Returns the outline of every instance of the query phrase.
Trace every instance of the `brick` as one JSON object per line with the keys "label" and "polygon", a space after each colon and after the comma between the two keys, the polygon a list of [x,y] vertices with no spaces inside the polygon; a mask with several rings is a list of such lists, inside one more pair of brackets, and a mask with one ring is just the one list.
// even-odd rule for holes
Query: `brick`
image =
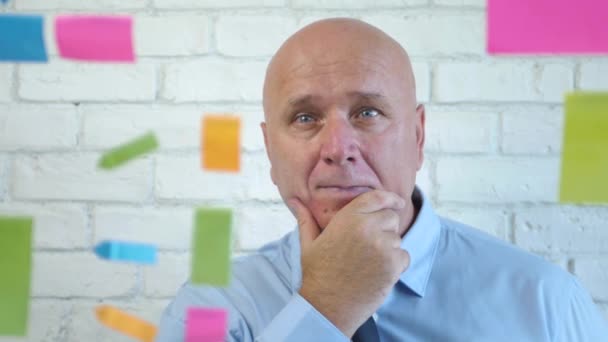
{"label": "brick", "polygon": [[260,124],[265,121],[264,118],[264,110],[260,108],[258,109],[254,109],[241,111],[240,115],[242,119],[242,134],[241,136],[243,149],[248,152],[255,152],[264,151],[265,148],[262,130]]}
{"label": "brick", "polygon": [[494,236],[505,241],[509,241],[508,232],[508,214],[504,209],[489,207],[472,206],[452,205],[445,205],[435,209],[438,214],[453,220],[461,222],[471,226]]}
{"label": "brick", "polygon": [[272,7],[282,7],[286,6],[286,0],[226,0],[222,1],[210,0],[154,0],[153,4],[156,8],[169,9],[192,8],[206,8],[210,9],[221,8],[234,8],[245,7],[259,9],[257,8]]}
{"label": "brick", "polygon": [[8,169],[9,163],[9,161],[8,156],[4,155],[0,153],[0,202],[4,199],[7,194],[9,185],[11,181]]}
{"label": "brick", "polygon": [[501,143],[501,148],[502,152],[512,154],[553,154],[561,152],[563,131],[564,117],[562,109],[541,107],[526,107],[524,108],[512,109],[506,110],[500,114],[502,120]]}
{"label": "brick", "polygon": [[261,62],[234,62],[215,60],[202,60],[176,63],[167,66],[163,93],[163,98],[169,100],[177,102],[216,101],[260,101],[262,97],[262,90],[266,64]]}
{"label": "brick", "polygon": [[433,91],[433,99],[440,102],[476,102],[480,101],[499,102],[529,102],[533,101],[561,103],[563,99],[563,93],[572,89],[573,79],[572,71],[566,67],[559,65],[550,65],[543,69],[538,69],[532,62],[494,62],[490,63],[456,62],[446,62],[440,64],[436,67]]}
{"label": "brick", "polygon": [[135,50],[139,56],[184,56],[203,55],[209,53],[210,39],[210,21],[207,16],[195,15],[165,15],[161,16],[137,16],[135,19],[134,31],[135,41]]}
{"label": "brick", "polygon": [[608,75],[608,64],[604,63],[597,61],[599,62],[592,62],[582,63],[580,70],[580,77],[578,87],[580,90],[591,91],[606,91],[608,88],[608,78],[605,76]]}
{"label": "brick", "polygon": [[58,341],[64,341],[65,330],[69,320],[69,315],[70,305],[66,300],[50,299],[31,299],[30,302],[27,331],[26,337],[11,337],[1,336],[0,341],[5,342],[19,342],[30,341],[35,342]]}
{"label": "brick", "polygon": [[72,297],[76,296],[85,297],[126,296],[136,287],[136,266],[130,264],[114,263],[100,259],[90,252],[68,252],[64,253],[46,252],[36,252],[34,255],[32,283],[32,295],[36,297],[48,296],[53,297]]}
{"label": "brick", "polygon": [[430,69],[428,64],[420,62],[412,62],[412,67],[415,78],[416,88],[416,93],[417,101],[420,102],[425,103],[430,101],[431,82],[430,75]]}
{"label": "brick", "polygon": [[149,157],[132,161],[116,170],[108,171],[97,169],[99,154],[51,154],[38,156],[16,156],[13,189],[14,197],[20,199],[56,199],[126,201],[143,201],[149,197],[151,178]]}
{"label": "brick", "polygon": [[181,286],[189,279],[190,273],[190,253],[169,253],[165,252],[159,254],[158,264],[153,267],[148,267],[143,270],[144,288],[144,294],[149,297],[160,298],[173,298]]}
{"label": "brick", "polygon": [[0,150],[49,150],[66,149],[75,147],[79,124],[77,118],[75,106],[58,106],[50,105],[43,108],[37,106],[25,105],[0,105]]}
{"label": "brick", "polygon": [[498,125],[498,116],[494,114],[490,113],[463,110],[457,111],[429,108],[427,108],[426,121],[426,149],[431,152],[480,153],[492,151],[496,135],[496,128]]}
{"label": "brick", "polygon": [[432,178],[433,173],[434,175],[435,165],[434,160],[427,156],[426,156],[422,166],[421,170],[419,170],[416,176],[416,184],[426,196],[430,200],[434,199],[435,193],[435,187]]}
{"label": "brick", "polygon": [[437,168],[438,196],[439,201],[450,201],[468,203],[486,202],[491,203],[532,202],[540,201],[553,202],[557,201],[557,196],[559,169],[559,158],[545,158],[541,159],[496,157],[447,157],[438,159]]}
{"label": "brick", "polygon": [[574,86],[574,80],[573,67],[569,65],[544,63],[540,74],[537,78],[538,86],[541,96],[540,101],[544,102],[559,103],[563,102],[565,93],[573,90]]}
{"label": "brick", "polygon": [[245,198],[244,195],[245,180],[241,173],[215,172],[204,170],[201,165],[200,156],[197,154],[188,154],[186,155],[174,155],[168,156],[162,155],[157,157],[156,168],[156,176],[155,193],[157,198],[165,200],[182,200],[189,199],[213,201],[214,200],[220,200],[231,201]]}
{"label": "brick", "polygon": [[81,249],[90,247],[90,234],[87,224],[88,219],[85,209],[82,205],[66,204],[44,204],[44,205],[20,203],[0,203],[0,215],[15,216],[30,216],[34,217],[34,248],[72,249]]}
{"label": "brick", "polygon": [[217,50],[222,54],[230,56],[271,56],[279,47],[296,29],[296,22],[294,18],[283,16],[222,16],[217,20],[216,29]]}
{"label": "brick", "polygon": [[408,52],[412,56],[440,56],[469,55],[483,55],[485,50],[485,27],[484,23],[485,17],[482,13],[472,14],[455,13],[451,14],[435,13],[434,14],[412,15],[376,15],[364,16],[363,20],[383,30],[399,42]]}
{"label": "brick", "polygon": [[12,99],[13,79],[13,67],[10,65],[0,65],[0,80],[4,80],[0,84],[0,102],[8,102]]}
{"label": "brick", "polygon": [[254,154],[248,154],[243,156],[242,170],[245,190],[245,198],[249,199],[280,202],[281,198],[277,188],[272,182],[270,174],[270,163],[265,153],[256,153]]}
{"label": "brick", "polygon": [[581,283],[588,289],[591,295],[595,300],[604,301],[608,301],[608,258],[604,257],[598,258],[582,257],[580,258],[576,258],[574,262],[574,268],[576,276],[580,279]]}
{"label": "brick", "polygon": [[186,250],[190,248],[193,216],[193,209],[181,207],[135,207],[113,206],[96,206],[93,210],[93,228],[95,245],[101,241],[111,239],[130,241],[137,241],[156,245],[159,249]]}
{"label": "brick", "polygon": [[66,331],[66,337],[60,341],[71,342],[91,341],[100,342],[131,342],[135,339],[108,328],[98,322],[95,313],[95,309],[100,305],[110,305],[155,325],[159,324],[162,311],[168,304],[168,300],[145,299],[103,300],[97,301],[82,299],[72,300],[72,307]]}
{"label": "brick", "polygon": [[201,120],[206,113],[228,113],[242,118],[241,144],[246,151],[261,151],[265,149],[260,124],[264,119],[263,110],[259,108],[250,108],[236,109],[228,107],[218,107],[187,105],[130,105],[112,104],[110,105],[81,105],[80,110],[83,117],[83,136],[80,142],[84,148],[95,150],[109,148],[122,143],[146,131],[154,131],[158,138],[160,150],[166,151],[171,150],[182,149],[198,150],[200,146]]}
{"label": "brick", "polygon": [[239,249],[244,251],[255,250],[267,243],[278,239],[296,228],[297,223],[294,217],[285,205],[250,205],[243,208],[239,214],[238,219],[237,237]]}
{"label": "brick", "polygon": [[465,6],[480,7],[485,7],[486,5],[486,0],[433,0],[434,5],[450,6],[454,6],[461,7]]}
{"label": "brick", "polygon": [[579,207],[566,205],[546,206],[525,208],[515,211],[515,237],[516,243],[524,248],[537,252],[566,253],[608,253],[608,232],[605,228],[605,218],[608,213],[608,208],[602,207]]}
{"label": "brick", "polygon": [[292,6],[295,8],[330,9],[358,9],[387,8],[394,7],[399,8],[424,5],[428,3],[428,0],[375,0],[377,1],[369,0],[350,1],[346,0],[292,0]]}
{"label": "brick", "polygon": [[203,115],[203,108],[194,106],[136,105],[110,104],[106,105],[82,105],[81,111],[83,116],[83,130],[82,145],[88,149],[106,149],[125,142],[148,131],[153,131],[159,139],[159,149],[164,150],[190,148],[197,148],[200,144],[200,121]]}
{"label": "brick", "polygon": [[41,101],[137,101],[154,100],[156,95],[156,67],[151,64],[92,64],[52,61],[48,64],[36,65],[20,65],[19,76],[20,82],[18,92],[20,98],[28,100]]}
{"label": "brick", "polygon": [[112,0],[95,0],[84,2],[76,0],[50,0],[46,1],[30,0],[21,0],[15,2],[17,10],[84,10],[107,11],[133,9],[141,9],[145,8],[147,4],[147,0],[134,0],[130,1]]}

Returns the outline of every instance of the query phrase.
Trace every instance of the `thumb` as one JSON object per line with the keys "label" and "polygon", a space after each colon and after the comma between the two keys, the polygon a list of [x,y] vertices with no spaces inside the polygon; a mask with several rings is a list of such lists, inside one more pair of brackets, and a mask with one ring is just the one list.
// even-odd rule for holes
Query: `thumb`
{"label": "thumb", "polygon": [[308,248],[317,237],[321,234],[321,230],[312,214],[309,210],[298,198],[293,198],[288,201],[288,205],[292,211],[297,220],[299,230],[300,242],[302,250],[308,249]]}

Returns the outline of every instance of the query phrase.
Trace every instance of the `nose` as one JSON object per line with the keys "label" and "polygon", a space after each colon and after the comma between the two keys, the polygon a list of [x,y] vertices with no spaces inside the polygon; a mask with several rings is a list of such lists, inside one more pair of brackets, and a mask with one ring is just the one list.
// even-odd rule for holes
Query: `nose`
{"label": "nose", "polygon": [[320,156],[324,163],[328,165],[338,166],[342,166],[348,163],[354,163],[358,160],[356,134],[354,128],[347,120],[340,118],[334,118],[327,121],[323,128],[323,132],[321,136],[322,141],[321,144]]}

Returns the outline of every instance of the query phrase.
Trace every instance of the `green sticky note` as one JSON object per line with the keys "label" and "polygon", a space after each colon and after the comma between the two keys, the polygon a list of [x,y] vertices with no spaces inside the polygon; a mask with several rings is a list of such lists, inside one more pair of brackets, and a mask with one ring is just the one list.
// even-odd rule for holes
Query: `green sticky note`
{"label": "green sticky note", "polygon": [[105,169],[111,169],[119,166],[131,160],[158,148],[158,142],[155,135],[152,133],[148,133],[134,140],[111,150],[104,154],[99,162],[99,167]]}
{"label": "green sticky note", "polygon": [[31,267],[32,228],[33,222],[32,218],[10,217],[0,217],[0,273],[1,277],[0,284],[0,335],[13,336],[25,336],[27,332],[27,327],[29,307],[29,302]]}
{"label": "green sticky note", "polygon": [[560,201],[575,203],[608,203],[608,92],[602,93],[597,92],[593,93],[578,92],[566,95],[565,108],[564,139],[561,172],[561,178]]}
{"label": "green sticky note", "polygon": [[231,269],[230,265],[231,261],[231,234],[232,214],[230,209],[223,209],[201,208],[196,211],[195,216],[194,232],[193,236],[191,282],[194,284],[206,284],[214,286],[227,286],[230,281]]}

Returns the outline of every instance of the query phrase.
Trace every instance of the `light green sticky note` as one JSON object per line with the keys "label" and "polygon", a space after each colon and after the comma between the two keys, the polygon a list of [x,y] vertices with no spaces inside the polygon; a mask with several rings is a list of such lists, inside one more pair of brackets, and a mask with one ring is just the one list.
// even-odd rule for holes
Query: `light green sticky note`
{"label": "light green sticky note", "polygon": [[592,93],[578,92],[566,95],[565,108],[564,139],[562,159],[560,199],[561,202],[581,203],[608,203],[608,93]]}
{"label": "light green sticky note", "polygon": [[152,133],[148,133],[129,142],[113,149],[105,153],[100,160],[98,166],[103,169],[111,169],[119,166],[130,160],[157,149],[159,145],[155,135]]}
{"label": "light green sticky note", "polygon": [[214,286],[223,287],[227,286],[230,281],[231,269],[231,247],[232,215],[231,210],[227,209],[199,208],[195,214],[194,234],[193,234],[191,282],[194,284],[206,284]]}
{"label": "light green sticky note", "polygon": [[0,316],[0,336],[26,336],[27,328],[29,306],[31,263],[32,226],[33,222],[32,218],[14,217],[0,217]]}

